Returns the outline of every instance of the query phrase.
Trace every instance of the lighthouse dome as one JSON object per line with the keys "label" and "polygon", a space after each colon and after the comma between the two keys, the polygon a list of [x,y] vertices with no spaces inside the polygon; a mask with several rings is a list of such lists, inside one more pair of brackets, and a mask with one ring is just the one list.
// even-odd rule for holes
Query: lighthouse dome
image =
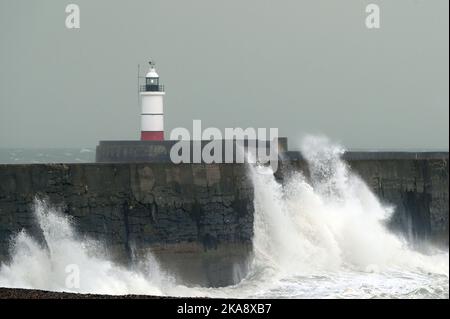
{"label": "lighthouse dome", "polygon": [[146,78],[159,78],[159,76],[154,67],[151,67],[149,71],[146,76]]}

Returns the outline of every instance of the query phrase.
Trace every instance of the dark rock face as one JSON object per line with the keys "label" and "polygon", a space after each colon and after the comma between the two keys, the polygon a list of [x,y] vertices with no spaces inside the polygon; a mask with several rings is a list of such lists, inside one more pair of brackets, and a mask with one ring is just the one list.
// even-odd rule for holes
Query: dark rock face
{"label": "dark rock face", "polygon": [[[36,196],[47,199],[50,204],[58,206],[71,217],[80,235],[98,239],[105,244],[116,260],[125,262],[148,251],[155,254],[163,269],[176,273],[185,283],[207,286],[223,286],[235,283],[245,274],[252,253],[253,221],[254,217],[253,188],[244,164],[186,164],[156,163],[27,165],[0,165],[0,261],[7,261],[9,241],[14,234],[24,229],[37,238],[42,238],[42,234],[32,214],[32,204]],[[385,203],[396,206],[391,227],[408,235],[411,240],[419,242],[426,239],[448,247],[449,232],[448,177],[448,152],[445,156],[426,158],[360,158],[348,159],[349,164]],[[281,180],[292,170],[307,170],[307,164],[301,159],[291,159],[282,163],[276,177]]]}
{"label": "dark rock face", "polygon": [[[389,225],[392,229],[405,235],[411,242],[419,244],[428,241],[441,246],[448,247],[449,241],[449,182],[448,153],[426,153],[412,156],[400,153],[401,157],[394,153],[347,153],[344,157],[352,170],[363,179],[383,203],[393,206],[395,210]],[[288,174],[292,170],[308,171],[307,165],[300,157],[292,160],[285,161],[278,178],[282,180],[284,174]]]}
{"label": "dark rock face", "polygon": [[430,241],[438,245],[449,246],[449,181],[448,154],[447,158],[423,160],[393,160],[371,161],[351,161],[351,166],[372,188],[382,201],[395,206],[395,212],[390,226],[406,234],[411,241],[419,243],[424,241]]}
{"label": "dark rock face", "polygon": [[136,164],[71,164],[67,165],[0,165],[0,256],[7,257],[9,239],[23,228],[39,239],[41,234],[32,214],[32,204],[35,196],[47,199],[52,205],[60,206],[67,215],[72,216],[78,232],[107,244],[109,250],[117,260],[128,261],[134,253],[138,255],[148,250],[154,252],[161,261],[164,268],[177,271],[186,282],[212,286],[232,284],[236,267],[244,267],[251,252],[251,242],[253,234],[253,192],[251,183],[247,177],[244,165],[234,164],[212,165]]}

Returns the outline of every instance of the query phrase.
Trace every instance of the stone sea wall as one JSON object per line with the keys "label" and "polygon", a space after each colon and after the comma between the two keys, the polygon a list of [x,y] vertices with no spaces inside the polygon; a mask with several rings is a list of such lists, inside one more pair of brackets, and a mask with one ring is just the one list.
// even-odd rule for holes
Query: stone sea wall
{"label": "stone sea wall", "polygon": [[[401,233],[411,242],[419,244],[428,243],[445,247],[449,246],[449,171],[448,152],[423,152],[419,153],[397,152],[348,152],[343,157],[348,164],[352,171],[361,177],[383,203],[394,208],[394,212],[389,225],[393,230]],[[288,176],[290,171],[297,170],[308,172],[307,164],[298,152],[290,152],[285,156],[289,159],[284,162],[279,174],[280,178]]]}
{"label": "stone sea wall", "polygon": [[116,260],[127,261],[134,255],[150,250],[156,255],[166,269],[180,273],[187,283],[217,286],[228,284],[236,279],[237,267],[245,267],[247,259],[251,252],[251,244],[253,233],[253,190],[244,166],[239,164],[209,165],[137,164],[62,164],[58,165],[0,165],[0,260],[7,260],[9,239],[23,228],[39,239],[40,231],[33,214],[33,201],[36,196],[61,209],[63,213],[73,217],[73,221],[81,235],[87,235],[107,244],[108,249]]}
{"label": "stone sea wall", "polygon": [[[127,163],[107,164],[90,164],[18,165],[0,165],[0,262],[9,261],[9,240],[23,228],[37,238],[42,238],[42,234],[33,215],[33,202],[36,197],[44,199],[71,217],[81,237],[85,235],[99,240],[106,245],[114,260],[129,262],[135,256],[150,251],[154,253],[164,269],[177,273],[184,283],[208,286],[222,286],[234,283],[244,275],[252,253],[253,222],[254,216],[253,187],[244,164],[209,164]],[[449,229],[448,182],[448,153],[431,156],[369,156],[345,154],[349,165],[374,191],[382,201],[396,207],[390,227],[405,234],[413,241],[428,240],[448,248]],[[289,154],[281,165],[277,177],[282,181],[293,170],[307,171],[307,164],[297,154]]]}

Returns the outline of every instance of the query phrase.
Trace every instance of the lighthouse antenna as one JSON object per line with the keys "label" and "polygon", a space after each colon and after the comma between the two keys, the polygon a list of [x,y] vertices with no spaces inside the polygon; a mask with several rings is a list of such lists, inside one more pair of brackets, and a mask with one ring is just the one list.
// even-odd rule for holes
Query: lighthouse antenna
{"label": "lighthouse antenna", "polygon": [[137,69],[137,102],[139,108],[140,106],[140,64],[138,64]]}

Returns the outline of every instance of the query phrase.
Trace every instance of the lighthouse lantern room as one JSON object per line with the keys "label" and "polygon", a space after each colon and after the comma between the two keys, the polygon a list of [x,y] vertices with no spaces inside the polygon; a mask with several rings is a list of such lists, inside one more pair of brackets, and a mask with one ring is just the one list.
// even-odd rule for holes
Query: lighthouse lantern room
{"label": "lighthouse lantern room", "polygon": [[141,140],[146,141],[160,141],[164,140],[164,123],[163,100],[165,94],[163,85],[160,84],[159,77],[153,62],[150,62],[150,68],[145,78],[145,85],[140,86],[141,106]]}

